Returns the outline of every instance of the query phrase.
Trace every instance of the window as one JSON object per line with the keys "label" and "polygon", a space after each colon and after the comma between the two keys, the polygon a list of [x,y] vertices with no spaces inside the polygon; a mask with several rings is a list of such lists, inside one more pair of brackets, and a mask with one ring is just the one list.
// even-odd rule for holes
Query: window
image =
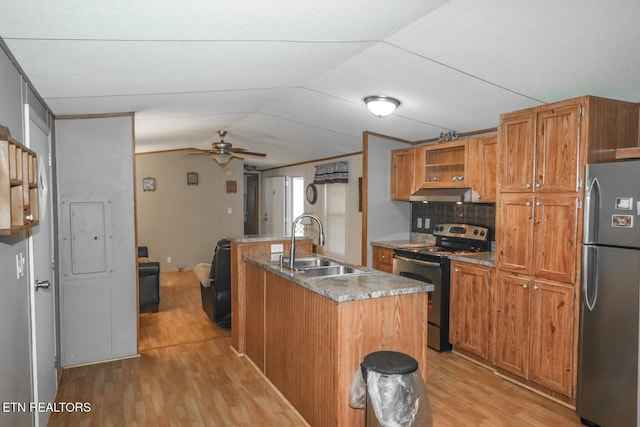
{"label": "window", "polygon": [[[304,212],[304,178],[300,176],[289,177],[289,188],[290,192],[288,200],[290,201],[290,206],[288,210],[289,215],[288,224],[292,224],[293,220]],[[304,233],[304,225],[299,222],[296,226],[295,234],[299,235]]]}
{"label": "window", "polygon": [[326,239],[325,254],[336,257],[344,258],[346,255],[346,211],[347,189],[347,184],[324,184],[325,190],[325,210],[324,214],[325,218],[325,231]]}

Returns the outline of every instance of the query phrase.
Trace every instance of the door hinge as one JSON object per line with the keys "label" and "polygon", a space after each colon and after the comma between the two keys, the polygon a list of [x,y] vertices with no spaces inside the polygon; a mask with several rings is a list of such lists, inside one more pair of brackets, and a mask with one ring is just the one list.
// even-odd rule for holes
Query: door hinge
{"label": "door hinge", "polygon": [[50,151],[48,154],[48,166],[51,167],[52,165],[52,154]]}
{"label": "door hinge", "polygon": [[582,201],[579,199],[577,199],[577,207],[578,211],[580,209],[582,209]]}
{"label": "door hinge", "polygon": [[582,117],[584,116],[584,108],[582,104],[579,104],[579,116]]}

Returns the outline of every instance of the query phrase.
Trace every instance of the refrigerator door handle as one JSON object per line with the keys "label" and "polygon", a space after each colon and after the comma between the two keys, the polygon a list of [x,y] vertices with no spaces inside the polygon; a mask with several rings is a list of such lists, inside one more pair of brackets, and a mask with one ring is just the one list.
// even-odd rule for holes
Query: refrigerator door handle
{"label": "refrigerator door handle", "polygon": [[584,243],[595,243],[598,235],[599,214],[600,206],[600,184],[597,178],[595,177],[590,179],[585,190],[584,230]]}
{"label": "refrigerator door handle", "polygon": [[589,311],[593,311],[596,305],[598,293],[598,270],[597,266],[598,248],[594,246],[583,246],[582,261],[583,268],[582,281],[582,292],[584,305]]}

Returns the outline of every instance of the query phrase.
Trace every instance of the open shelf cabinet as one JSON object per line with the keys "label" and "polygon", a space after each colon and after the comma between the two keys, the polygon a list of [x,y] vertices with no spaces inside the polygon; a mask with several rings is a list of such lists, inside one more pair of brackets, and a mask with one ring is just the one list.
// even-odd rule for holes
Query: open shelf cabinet
{"label": "open shelf cabinet", "polygon": [[8,128],[0,125],[0,235],[16,234],[38,224],[38,173],[36,153],[30,150],[20,143],[12,138]]}

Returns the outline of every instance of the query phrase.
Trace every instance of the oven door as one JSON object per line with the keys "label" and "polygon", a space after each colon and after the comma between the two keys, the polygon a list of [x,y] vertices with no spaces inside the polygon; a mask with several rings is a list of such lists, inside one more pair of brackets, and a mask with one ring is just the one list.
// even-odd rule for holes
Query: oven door
{"label": "oven door", "polygon": [[443,286],[443,266],[441,261],[430,261],[413,259],[405,257],[396,253],[393,260],[393,274],[432,284],[434,285],[434,291],[429,293],[428,320],[428,346],[439,351],[448,351],[451,347],[448,341],[448,318],[449,314],[448,305],[448,297]]}

